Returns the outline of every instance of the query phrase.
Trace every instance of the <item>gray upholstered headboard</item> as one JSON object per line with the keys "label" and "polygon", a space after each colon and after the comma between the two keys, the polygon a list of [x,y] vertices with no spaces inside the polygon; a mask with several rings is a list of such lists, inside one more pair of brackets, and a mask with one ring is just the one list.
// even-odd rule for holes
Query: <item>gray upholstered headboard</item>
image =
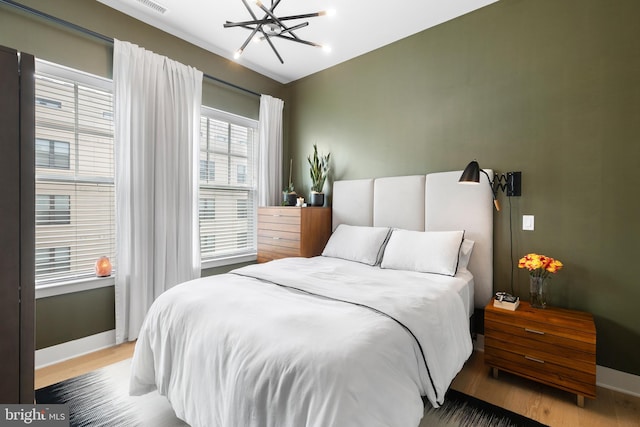
{"label": "gray upholstered headboard", "polygon": [[[454,171],[415,176],[389,177],[370,179],[336,181],[333,186],[333,229],[343,223],[352,225],[375,226],[383,226],[422,231],[438,231],[465,230],[465,238],[474,240],[475,244],[468,268],[474,276],[474,295],[476,308],[483,308],[491,298],[493,291],[493,198],[489,185],[465,185],[457,183],[462,171]],[[492,179],[493,171],[485,170]]]}

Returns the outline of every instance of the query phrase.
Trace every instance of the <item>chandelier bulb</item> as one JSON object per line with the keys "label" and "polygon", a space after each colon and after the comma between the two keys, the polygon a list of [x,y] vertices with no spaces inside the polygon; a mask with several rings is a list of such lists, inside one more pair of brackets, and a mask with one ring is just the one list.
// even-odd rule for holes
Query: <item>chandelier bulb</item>
{"label": "chandelier bulb", "polygon": [[336,10],[334,9],[330,9],[326,10],[318,12],[318,16],[329,16],[329,17],[337,15],[336,14]]}
{"label": "chandelier bulb", "polygon": [[243,52],[243,50],[242,49],[238,49],[234,54],[234,59],[239,59]]}

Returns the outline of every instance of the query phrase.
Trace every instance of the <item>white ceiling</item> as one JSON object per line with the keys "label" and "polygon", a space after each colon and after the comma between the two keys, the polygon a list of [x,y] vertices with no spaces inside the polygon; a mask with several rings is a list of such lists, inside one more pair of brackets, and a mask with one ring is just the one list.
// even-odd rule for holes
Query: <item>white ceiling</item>
{"label": "white ceiling", "polygon": [[[393,0],[385,2],[377,2],[370,0],[282,0],[276,9],[276,16],[296,15],[334,9],[336,15],[308,18],[309,26],[294,31],[299,38],[331,46],[331,53],[326,53],[321,49],[272,37],[274,44],[284,61],[282,65],[267,43],[250,43],[237,61],[242,65],[282,83],[287,83],[333,66],[492,3],[498,0]],[[166,13],[161,14],[135,0],[97,0],[104,4],[227,59],[234,60],[233,56],[251,32],[241,28],[222,28],[226,21],[246,21],[252,19],[241,0],[152,0],[167,9]],[[255,14],[261,19],[265,14],[249,0]],[[262,0],[268,9],[272,0]],[[305,21],[287,21],[292,25]]]}

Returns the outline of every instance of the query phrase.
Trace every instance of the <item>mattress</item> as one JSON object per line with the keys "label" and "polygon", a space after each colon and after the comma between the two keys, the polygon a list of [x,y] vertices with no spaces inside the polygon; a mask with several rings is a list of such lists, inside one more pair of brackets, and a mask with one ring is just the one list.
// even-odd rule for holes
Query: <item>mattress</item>
{"label": "mattress", "polygon": [[463,301],[468,317],[471,317],[474,313],[474,302],[475,298],[474,291],[474,279],[472,274],[466,269],[459,269],[455,277],[455,278],[460,280],[453,281],[452,285],[457,291]]}

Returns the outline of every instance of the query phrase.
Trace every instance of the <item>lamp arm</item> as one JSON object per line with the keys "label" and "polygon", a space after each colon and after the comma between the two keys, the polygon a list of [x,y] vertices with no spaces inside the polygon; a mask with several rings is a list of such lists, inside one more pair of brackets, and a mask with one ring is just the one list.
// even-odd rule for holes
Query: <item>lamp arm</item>
{"label": "lamp arm", "polygon": [[499,202],[496,197],[497,190],[495,186],[495,176],[493,180],[491,180],[491,179],[487,173],[481,168],[479,170],[486,176],[488,180],[488,184],[490,185],[492,193],[494,205],[496,209],[496,211],[500,211],[500,206]]}

